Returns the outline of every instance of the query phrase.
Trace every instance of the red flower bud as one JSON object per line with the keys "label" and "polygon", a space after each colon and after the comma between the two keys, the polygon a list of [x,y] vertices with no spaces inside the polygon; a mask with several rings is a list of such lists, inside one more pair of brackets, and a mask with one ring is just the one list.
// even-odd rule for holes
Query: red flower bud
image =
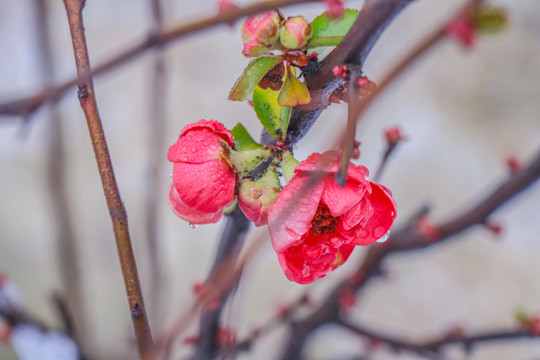
{"label": "red flower bud", "polygon": [[220,122],[201,120],[196,123],[188,125],[183,129],[176,143],[171,146],[168,153],[168,160],[174,163],[173,170],[173,183],[169,192],[169,203],[176,215],[189,222],[195,224],[214,223],[218,221],[222,215],[224,208],[234,201],[234,193],[236,182],[236,176],[228,161],[227,153],[228,147],[233,145],[233,139],[231,134]]}
{"label": "red flower bud", "polygon": [[274,48],[279,38],[279,31],[281,23],[283,19],[277,11],[271,11],[259,14],[247,18],[242,28],[242,38],[244,46],[243,54],[247,57],[254,57],[259,56]]}
{"label": "red flower bud", "polygon": [[448,24],[446,28],[446,34],[453,38],[461,44],[464,48],[469,49],[474,45],[476,37],[476,31],[475,26],[472,20],[464,16],[462,16],[457,18]]}
{"label": "red flower bud", "polygon": [[289,17],[284,23],[280,30],[280,41],[283,46],[288,49],[300,49],[305,47],[310,39],[311,39],[312,29],[310,22],[306,20],[303,16],[297,16],[295,17]]}
{"label": "red flower bud", "polygon": [[353,289],[349,288],[344,288],[339,292],[338,299],[338,303],[342,311],[347,311],[349,310],[356,305],[356,294]]}
{"label": "red flower bud", "polygon": [[333,74],[335,77],[339,77],[345,80],[347,79],[348,73],[348,69],[346,65],[340,66],[336,65],[332,70]]}
{"label": "red flower bud", "polygon": [[401,129],[399,126],[393,126],[388,128],[384,129],[384,136],[387,142],[388,146],[392,147],[395,146],[401,141],[405,139],[405,136],[403,136]]}
{"label": "red flower bud", "polygon": [[506,157],[505,161],[507,166],[512,172],[516,172],[522,169],[523,165],[522,164],[516,156],[510,155]]}
{"label": "red flower bud", "polygon": [[344,12],[344,9],[343,0],[323,0],[326,4],[327,8],[327,13],[330,18],[338,18],[342,16]]}
{"label": "red flower bud", "polygon": [[[396,214],[395,203],[389,190],[385,187],[367,180],[368,170],[363,166],[350,165],[346,184],[343,188],[335,182],[334,178],[339,168],[339,152],[330,151],[323,154],[313,154],[296,167],[294,177],[284,188],[268,212],[268,222],[273,248],[277,253],[279,262],[288,279],[302,284],[306,284],[324,276],[345,262],[351,253],[355,245],[369,245],[385,235],[390,229]],[[306,191],[314,173],[320,171],[319,167],[322,161],[329,164],[323,170],[325,175],[319,182]],[[296,195],[306,192],[301,198]]]}

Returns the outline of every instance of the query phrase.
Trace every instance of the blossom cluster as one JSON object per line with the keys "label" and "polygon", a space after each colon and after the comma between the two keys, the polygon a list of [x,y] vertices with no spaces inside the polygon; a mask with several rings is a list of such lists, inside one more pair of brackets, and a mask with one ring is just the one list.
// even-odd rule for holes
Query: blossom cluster
{"label": "blossom cluster", "polygon": [[[193,224],[215,223],[221,218],[227,207],[233,206],[236,198],[241,211],[257,226],[268,225],[273,247],[277,254],[279,262],[287,278],[301,284],[306,284],[325,276],[347,260],[355,246],[369,245],[387,234],[394,220],[396,213],[395,203],[389,190],[385,187],[367,180],[369,173],[365,166],[349,165],[347,180],[344,187],[337,184],[334,179],[339,167],[339,153],[335,151],[312,155],[291,170],[288,150],[275,146],[268,149],[242,151],[236,147],[234,135],[216,120],[201,120],[196,123],[188,125],[182,130],[176,143],[171,146],[168,153],[168,160],[174,163],[172,181],[169,193],[169,203],[175,214]],[[258,165],[272,158],[283,159],[283,163],[271,161],[264,173],[254,177],[248,169],[253,169],[254,160]],[[277,168],[281,164],[283,173],[288,183],[282,187],[278,177]],[[315,184],[311,184],[313,177],[323,175]],[[262,154],[272,155],[265,158]]]}
{"label": "blossom cluster", "polygon": [[242,38],[244,45],[243,54],[247,57],[257,57],[271,50],[278,49],[284,49],[293,50],[302,48],[306,46],[311,37],[312,29],[310,23],[302,16],[289,17],[286,21],[278,11],[273,10],[249,17],[244,23],[242,29]]}

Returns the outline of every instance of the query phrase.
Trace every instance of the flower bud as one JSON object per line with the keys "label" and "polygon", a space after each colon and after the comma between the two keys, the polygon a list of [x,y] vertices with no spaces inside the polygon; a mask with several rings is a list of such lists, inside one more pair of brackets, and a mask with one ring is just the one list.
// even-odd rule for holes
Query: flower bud
{"label": "flower bud", "polygon": [[311,37],[312,32],[312,28],[310,23],[302,16],[288,18],[283,25],[280,30],[280,39],[281,43],[285,48],[290,49],[297,49],[304,48],[307,44]]}
{"label": "flower bud", "polygon": [[261,55],[274,48],[279,38],[279,30],[282,20],[280,14],[276,11],[271,11],[252,16],[247,18],[242,28],[242,38],[244,45],[243,54],[247,57],[253,57]]}
{"label": "flower bud", "polygon": [[169,192],[169,203],[175,214],[181,218],[194,224],[214,223],[218,221],[226,207],[235,200],[234,192],[236,184],[236,176],[229,160],[228,153],[233,145],[233,138],[230,132],[220,122],[201,120],[196,123],[188,125],[183,129],[176,143],[171,146],[168,153],[168,160],[174,163],[173,170],[173,184]]}
{"label": "flower bud", "polygon": [[275,201],[280,192],[280,185],[277,173],[275,167],[270,167],[260,179],[256,180],[244,179],[241,183],[238,199],[239,206],[248,219],[254,222],[255,226],[261,226],[267,224],[267,211]]}

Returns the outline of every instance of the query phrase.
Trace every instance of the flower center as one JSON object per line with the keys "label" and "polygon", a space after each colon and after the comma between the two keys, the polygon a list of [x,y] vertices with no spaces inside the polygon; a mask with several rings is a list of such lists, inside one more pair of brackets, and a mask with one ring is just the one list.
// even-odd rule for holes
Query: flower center
{"label": "flower center", "polygon": [[315,215],[312,220],[312,230],[315,235],[329,234],[335,232],[336,228],[338,224],[338,218],[333,217],[330,212],[327,206],[321,203],[320,203],[317,210]]}

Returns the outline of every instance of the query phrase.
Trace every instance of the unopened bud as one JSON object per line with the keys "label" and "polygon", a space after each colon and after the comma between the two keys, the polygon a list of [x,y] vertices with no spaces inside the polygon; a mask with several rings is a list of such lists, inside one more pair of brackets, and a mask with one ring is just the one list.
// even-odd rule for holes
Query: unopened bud
{"label": "unopened bud", "polygon": [[311,39],[312,29],[311,25],[308,20],[301,16],[297,16],[288,18],[283,25],[280,30],[280,39],[281,43],[285,48],[290,49],[300,49],[305,47],[310,39]]}
{"label": "unopened bud", "polygon": [[279,38],[279,30],[282,20],[282,18],[277,11],[271,11],[252,16],[247,18],[242,28],[242,38],[244,45],[243,54],[248,57],[252,57],[261,55],[274,48]]}
{"label": "unopened bud", "polygon": [[255,226],[267,225],[267,211],[275,201],[280,192],[280,185],[277,173],[275,167],[270,167],[262,177],[257,180],[245,179],[241,182],[238,198],[238,202],[241,209],[248,219],[254,222]]}

